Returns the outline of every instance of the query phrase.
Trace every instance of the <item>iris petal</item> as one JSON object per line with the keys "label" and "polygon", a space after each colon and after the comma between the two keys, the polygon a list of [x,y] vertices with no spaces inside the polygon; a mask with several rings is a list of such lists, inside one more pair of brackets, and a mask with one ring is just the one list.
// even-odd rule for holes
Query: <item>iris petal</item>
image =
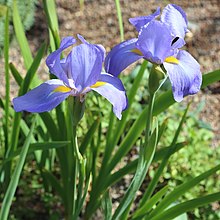
{"label": "iris petal", "polygon": [[[102,45],[98,44],[93,44],[93,46],[95,46],[100,52],[102,56],[103,60],[101,61],[104,61],[105,53],[106,53],[105,49]],[[79,34],[77,34],[78,37],[82,43],[89,45],[92,45],[90,43],[83,38],[84,37]]]}
{"label": "iris petal", "polygon": [[154,63],[161,64],[162,64],[165,58],[173,55],[174,52],[173,52],[171,44],[172,44],[172,38],[171,33],[169,29],[166,24],[164,24],[159,21],[151,21],[149,24],[144,26],[139,33],[138,41],[137,41],[136,45],[139,50],[144,54],[144,58]]}
{"label": "iris petal", "polygon": [[173,95],[174,93],[174,99],[178,102],[182,101],[183,97],[189,95],[197,93],[200,89],[202,81],[202,75],[200,70],[200,66],[196,60],[187,52],[182,50],[180,50],[177,55],[176,57],[179,61],[179,64],[166,63],[166,62],[163,63],[164,67],[166,70],[172,85]]}
{"label": "iris petal", "polygon": [[[66,87],[65,87],[62,81],[57,79],[53,79],[46,82],[35,88],[24,95],[13,99],[13,103],[15,111],[17,112],[21,111],[36,112],[40,113],[41,112],[49,111],[56,107],[58,105],[70,95],[70,90]],[[60,92],[57,92],[56,89],[60,90]],[[63,89],[59,89],[57,88],[61,88]],[[64,86],[66,90],[64,88],[63,90]]]}
{"label": "iris petal", "polygon": [[148,16],[143,16],[132,18],[129,19],[129,22],[135,27],[138,32],[139,32],[142,27],[147,24],[154,19],[160,15],[160,8],[158,7],[156,11],[152,14]]}
{"label": "iris petal", "polygon": [[127,99],[126,95],[125,90],[120,79],[109,74],[101,74],[99,80],[100,81],[105,83],[100,86],[95,88],[92,88],[92,89],[107,99],[113,106],[113,111],[117,118],[120,119],[121,119],[122,115],[121,116],[122,111],[126,109],[127,107]]}
{"label": "iris petal", "polygon": [[[170,26],[173,37],[178,37],[183,40],[184,38],[187,31],[187,20],[185,12],[183,11],[181,7],[178,6],[173,4],[168,4],[164,9],[161,16],[161,20],[164,24],[165,23]],[[183,43],[185,41],[182,41],[182,42]]]}
{"label": "iris petal", "polygon": [[100,51],[95,45],[89,44],[80,44],[72,49],[71,53],[67,56],[70,56],[71,70],[72,77],[75,83],[75,85],[79,92],[80,92],[86,88],[96,83],[97,80],[101,73],[102,67],[102,60],[103,55]]}
{"label": "iris petal", "polygon": [[135,38],[127,41],[125,41],[115,46],[108,54],[105,60],[104,64],[106,72],[115,76],[117,76],[127,67],[131,64],[143,57],[143,56],[140,55],[136,53],[133,53],[132,50],[136,49],[135,42],[136,44],[137,39]]}
{"label": "iris petal", "polygon": [[60,58],[62,51],[69,47],[70,46],[76,43],[76,39],[70,36],[68,37],[66,37],[61,41],[60,48],[53,52],[47,57],[46,62],[46,63],[48,67],[50,72],[55,75],[60,79],[66,83],[68,86],[68,78],[67,74],[63,68],[60,62]]}

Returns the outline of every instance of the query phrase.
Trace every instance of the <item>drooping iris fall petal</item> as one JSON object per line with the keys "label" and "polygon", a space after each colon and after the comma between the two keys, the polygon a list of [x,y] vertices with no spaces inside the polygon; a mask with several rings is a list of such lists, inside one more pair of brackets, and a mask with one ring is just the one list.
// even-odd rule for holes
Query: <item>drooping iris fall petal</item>
{"label": "drooping iris fall petal", "polygon": [[100,85],[102,86],[92,87],[92,89],[107,99],[113,106],[113,111],[118,118],[121,119],[122,115],[121,116],[122,111],[126,109],[127,107],[127,99],[124,87],[120,79],[109,74],[104,73],[100,75],[99,81],[104,83]]}
{"label": "drooping iris fall petal", "polygon": [[166,69],[168,75],[171,82],[173,92],[174,96],[174,99],[178,102],[182,101],[183,97],[187,95],[191,95],[197,93],[200,89],[202,81],[202,75],[200,70],[200,66],[196,60],[187,52],[182,50],[180,50],[177,55],[176,57],[178,61],[178,64],[164,62],[163,64],[165,69]]}
{"label": "drooping iris fall petal", "polygon": [[13,103],[15,111],[19,112],[22,111],[34,112],[38,113],[42,112],[49,111],[56,107],[70,95],[71,89],[70,89],[64,85],[63,81],[57,79],[53,79],[46,82],[35,88],[24,95],[13,99]]}

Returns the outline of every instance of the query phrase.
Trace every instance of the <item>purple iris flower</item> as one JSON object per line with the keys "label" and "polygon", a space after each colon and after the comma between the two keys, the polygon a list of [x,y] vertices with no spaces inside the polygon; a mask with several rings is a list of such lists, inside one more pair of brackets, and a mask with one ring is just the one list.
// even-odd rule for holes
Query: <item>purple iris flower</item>
{"label": "purple iris flower", "polygon": [[156,19],[160,16],[160,7],[152,15],[133,18],[129,19],[130,23],[135,26],[136,30],[139,32],[138,37],[123,42],[115,46],[106,57],[105,62],[105,68],[107,72],[115,76],[116,76],[128,66],[132,63],[142,58],[146,59],[156,65],[162,65],[166,71],[171,82],[174,99],[178,102],[182,101],[184,96],[197,93],[200,89],[202,80],[202,76],[198,62],[187,52],[179,49],[186,44],[184,40],[185,35],[188,31],[187,26],[187,20],[185,12],[179,6],[172,4],[168,4],[164,9],[160,17],[160,20]]}
{"label": "purple iris flower", "polygon": [[69,96],[76,96],[80,97],[80,102],[84,101],[85,94],[93,90],[106,98],[113,106],[113,110],[116,116],[121,120],[121,112],[127,108],[127,99],[124,87],[121,81],[116,77],[107,73],[102,72],[102,66],[105,55],[105,49],[100,45],[90,44],[80,35],[77,36],[82,43],[80,45],[73,47],[68,56],[60,60],[61,53],[65,49],[76,43],[76,39],[72,37],[65,37],[62,41],[59,48],[47,57],[46,62],[50,72],[55,75],[58,79],[49,80],[25,94],[25,95],[13,99],[14,109],[18,112],[24,110],[30,112],[43,112],[52,110]]}

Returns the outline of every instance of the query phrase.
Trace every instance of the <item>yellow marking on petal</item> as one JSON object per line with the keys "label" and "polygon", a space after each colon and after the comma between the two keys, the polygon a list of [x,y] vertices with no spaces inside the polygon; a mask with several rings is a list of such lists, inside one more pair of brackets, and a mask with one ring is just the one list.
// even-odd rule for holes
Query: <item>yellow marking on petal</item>
{"label": "yellow marking on petal", "polygon": [[96,88],[102,86],[106,84],[106,82],[98,81],[93,85],[89,87],[94,88]]}
{"label": "yellow marking on petal", "polygon": [[165,62],[169,63],[178,64],[179,64],[179,60],[172,56],[168,57],[165,59]]}
{"label": "yellow marking on petal", "polygon": [[133,49],[130,51],[141,56],[143,56],[142,52],[138,49],[134,48],[136,49]]}
{"label": "yellow marking on petal", "polygon": [[54,88],[54,92],[61,92],[64,93],[69,92],[72,90],[68,87],[64,86],[58,86],[55,90]]}

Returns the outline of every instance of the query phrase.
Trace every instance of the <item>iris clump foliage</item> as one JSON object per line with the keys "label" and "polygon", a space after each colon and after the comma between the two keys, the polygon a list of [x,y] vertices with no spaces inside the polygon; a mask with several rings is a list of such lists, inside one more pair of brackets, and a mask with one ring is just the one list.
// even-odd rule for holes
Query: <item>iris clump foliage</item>
{"label": "iris clump foliage", "polygon": [[[35,175],[41,179],[34,187],[41,188],[44,202],[48,204],[54,196],[53,207],[48,211],[52,219],[92,219],[99,209],[102,213],[102,219],[173,219],[180,216],[187,220],[187,212],[220,200],[218,189],[191,197],[187,196],[193,190],[197,191],[202,183],[204,188],[209,187],[206,181],[219,171],[220,166],[215,160],[211,166],[204,166],[187,176],[180,166],[191,164],[186,160],[196,160],[187,154],[181,165],[176,162],[182,159],[181,152],[190,147],[193,153],[193,147],[199,151],[193,135],[188,135],[193,131],[190,125],[192,118],[188,112],[189,106],[181,112],[173,122],[173,130],[169,129],[170,124],[163,116],[175,102],[181,102],[185,96],[196,94],[200,89],[220,80],[220,71],[218,70],[202,75],[199,64],[188,52],[181,49],[185,44],[185,35],[188,31],[186,14],[180,6],[168,4],[161,12],[159,8],[152,15],[132,18],[128,21],[137,29],[137,38],[124,41],[115,46],[108,54],[100,43],[92,44],[79,34],[75,37],[67,36],[60,40],[54,1],[43,0],[43,4],[47,20],[50,39],[49,45],[43,43],[34,58],[31,52],[23,28],[16,2],[13,3],[13,25],[27,72],[24,78],[12,63],[9,63],[9,12],[5,11],[4,55],[5,63],[6,97],[0,101],[4,116],[1,120],[3,129],[1,133],[1,155],[0,178],[2,202],[0,216],[1,220],[8,219],[11,207],[16,205],[16,189],[21,189],[21,184],[25,184],[25,179],[22,175],[22,169],[35,165]],[[132,175],[131,182],[119,201],[119,205],[113,209],[111,188],[117,184],[128,174]],[[48,50],[46,61],[50,79],[43,83],[36,74],[41,61]],[[10,102],[10,72],[19,86],[18,96]],[[118,76],[124,69],[137,60],[142,60],[140,66],[129,76]],[[169,160],[177,163],[175,178],[167,177],[167,173],[171,166]],[[128,159],[128,153],[134,148],[138,150],[135,158],[121,165],[121,161]],[[122,39],[123,35],[120,14],[119,1],[116,0]],[[168,81],[172,88],[165,91],[160,88]],[[63,51],[70,47],[70,51],[65,57]],[[136,201],[137,195],[141,188],[142,193]],[[184,175],[176,174],[181,171]],[[60,206],[54,204],[56,201]]]}

